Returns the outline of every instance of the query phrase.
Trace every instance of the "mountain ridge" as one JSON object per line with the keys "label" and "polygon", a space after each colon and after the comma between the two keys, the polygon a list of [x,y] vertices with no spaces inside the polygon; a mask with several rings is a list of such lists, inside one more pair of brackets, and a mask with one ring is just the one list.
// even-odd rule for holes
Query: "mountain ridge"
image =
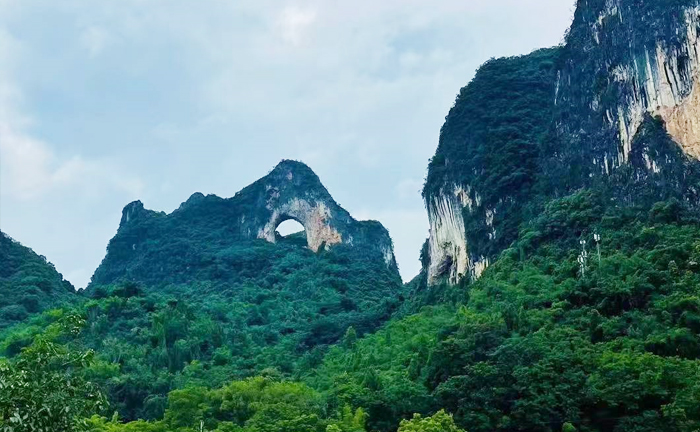
{"label": "mountain ridge", "polygon": [[[267,175],[247,186],[230,198],[195,193],[170,214],[145,209],[140,200],[124,206],[118,232],[108,245],[107,254],[93,276],[91,285],[105,285],[121,280],[152,281],[158,278],[167,280],[178,274],[186,275],[189,268],[211,265],[201,260],[216,260],[216,254],[239,241],[265,240],[271,243],[276,243],[276,229],[284,220],[295,219],[305,228],[308,248],[315,253],[341,244],[363,249],[372,257],[380,257],[391,271],[399,274],[393,251],[393,243],[387,230],[378,221],[357,221],[344,209],[336,203],[313,171],[301,162],[283,160]],[[168,255],[179,245],[184,259],[175,266],[163,270],[143,267],[143,261],[150,254]],[[198,251],[184,243],[189,238],[201,245]],[[174,239],[183,239],[177,245]],[[203,254],[208,254],[209,258],[202,258]]]}
{"label": "mountain ridge", "polygon": [[[422,193],[430,219],[430,237],[420,250],[421,274],[402,286],[394,260],[386,258],[387,232],[377,222],[358,223],[332,200],[318,178],[302,163],[286,161],[230,199],[195,193],[170,215],[146,210],[139,200],[126,206],[116,235],[90,287],[76,306],[32,317],[0,335],[0,382],[6,378],[10,389],[41,389],[47,375],[53,386],[39,403],[56,401],[63,421],[94,432],[299,432],[578,432],[695,432],[700,430],[700,222],[698,210],[699,162],[671,125],[693,101],[694,81],[700,70],[683,51],[697,48],[686,41],[700,12],[698,0],[579,0],[567,44],[522,56],[489,60],[459,95],[444,124]],[[9,396],[0,391],[0,424],[36,399],[37,391]],[[283,238],[275,229],[286,218],[301,220],[307,231]],[[69,403],[85,408],[70,419],[60,384],[79,385]],[[99,384],[110,404],[109,410],[93,408],[101,393],[80,380]],[[64,371],[66,352],[83,359]],[[664,52],[652,61],[648,44]],[[678,106],[661,106],[672,97]]]}
{"label": "mountain ridge", "polygon": [[31,249],[14,240],[6,234],[0,231],[0,287],[0,329],[15,323],[21,322],[31,315],[72,302],[77,298],[77,294],[73,286],[67,281],[63,277],[45,257],[37,254]]}

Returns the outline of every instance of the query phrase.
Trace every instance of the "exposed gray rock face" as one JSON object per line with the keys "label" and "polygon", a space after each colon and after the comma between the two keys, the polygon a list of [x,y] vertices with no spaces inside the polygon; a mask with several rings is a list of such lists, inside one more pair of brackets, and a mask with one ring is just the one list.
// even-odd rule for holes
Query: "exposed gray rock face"
{"label": "exposed gray rock face", "polygon": [[286,161],[279,165],[269,175],[257,182],[249,188],[264,194],[264,209],[251,208],[249,212],[241,216],[241,224],[243,235],[248,237],[255,236],[273,243],[276,241],[276,229],[283,222],[291,219],[297,221],[304,227],[309,248],[316,252],[322,247],[329,248],[335,244],[346,243],[352,244],[354,240],[352,233],[357,223],[345,210],[338,206],[315,176],[306,166],[290,161]]}
{"label": "exposed gray rock face", "polygon": [[264,239],[270,242],[276,242],[276,229],[283,222],[291,219],[300,223],[305,229],[309,249],[317,252],[322,248],[329,248],[338,244],[345,244],[358,247],[371,247],[377,249],[385,259],[387,265],[395,265],[392,242],[386,229],[377,222],[370,221],[364,222],[357,221],[345,210],[336,203],[312,170],[302,163],[293,161],[283,161],[268,175],[238,193],[232,200],[254,201],[258,205],[245,208],[239,219],[241,232],[243,237]]}
{"label": "exposed gray rock face", "polygon": [[271,217],[267,224],[258,231],[258,238],[265,239],[273,243],[276,241],[276,229],[280,223],[290,219],[296,220],[304,227],[306,234],[309,248],[316,253],[323,244],[327,249],[335,244],[342,243],[343,239],[342,234],[329,223],[331,216],[331,212],[324,202],[320,201],[312,202],[302,199],[295,198],[282,204],[278,203],[270,203],[268,209],[272,211]]}
{"label": "exposed gray rock face", "polygon": [[[667,130],[687,155],[696,159],[700,158],[700,91],[697,84],[700,79],[700,7],[696,0],[688,0],[665,5],[660,2],[642,7],[637,2],[628,0],[606,0],[604,6],[598,10],[592,9],[585,14],[580,4],[575,24],[577,32],[570,42],[571,63],[562,69],[555,97],[557,104],[584,104],[603,121],[603,125],[617,135],[619,145],[617,150],[603,153],[596,162],[601,173],[609,174],[613,169],[629,162],[633,141],[646,115],[659,116],[665,121]],[[588,79],[581,79],[581,65],[573,64],[578,55],[590,57],[586,63]],[[648,160],[648,168],[653,169],[653,161]],[[585,95],[578,101],[577,95]]]}
{"label": "exposed gray rock face", "polygon": [[533,177],[538,176],[536,143],[549,129],[554,109],[554,94],[556,78],[555,63],[561,49],[538,50],[527,56],[492,60],[483,65],[469,84],[461,90],[441,129],[439,145],[435,155],[431,160],[423,193],[430,225],[429,237],[423,261],[429,285],[444,281],[454,284],[465,278],[479,278],[488,265],[491,259],[511,242],[518,223],[512,223],[521,217],[522,203],[528,201]]}
{"label": "exposed gray rock face", "polygon": [[564,45],[548,52],[541,50],[526,56],[490,61],[483,66],[469,85],[462,89],[442,129],[438,149],[429,166],[428,177],[423,193],[430,223],[426,271],[429,285],[443,280],[454,284],[467,277],[478,278],[493,259],[516,239],[519,226],[535,216],[541,204],[583,188],[595,188],[617,205],[645,206],[672,197],[700,208],[700,0],[578,0],[574,20]]}

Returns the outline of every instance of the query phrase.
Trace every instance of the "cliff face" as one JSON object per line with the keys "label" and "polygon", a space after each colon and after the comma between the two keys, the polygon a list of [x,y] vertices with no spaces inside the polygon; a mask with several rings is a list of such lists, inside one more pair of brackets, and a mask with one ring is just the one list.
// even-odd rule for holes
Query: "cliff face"
{"label": "cliff face", "polygon": [[598,171],[606,174],[616,167],[628,163],[634,138],[647,115],[660,117],[665,122],[667,131],[686,153],[696,159],[700,156],[700,133],[698,111],[700,101],[696,84],[700,74],[698,51],[700,20],[700,8],[696,1],[651,1],[608,0],[579,2],[574,22],[567,40],[566,54],[559,75],[555,100],[564,114],[562,125],[571,132],[578,127],[590,134],[597,125],[603,129],[609,148],[599,148]]}
{"label": "cliff face", "polygon": [[269,174],[243,190],[232,199],[234,205],[237,201],[257,203],[242,211],[239,220],[239,228],[242,237],[264,239],[272,243],[276,241],[276,229],[283,222],[290,219],[296,220],[304,227],[309,249],[317,253],[322,247],[326,249],[338,244],[368,248],[380,253],[388,266],[395,266],[392,242],[386,229],[377,222],[360,222],[353,219],[350,214],[336,203],[315,174],[304,164],[292,161],[283,161]]}
{"label": "cliff face", "polygon": [[194,194],[173,213],[167,214],[146,210],[140,200],[125,206],[117,235],[109,243],[107,255],[93,277],[93,284],[101,285],[123,280],[150,281],[158,274],[166,280],[187,280],[192,271],[212,265],[217,259],[217,253],[243,242],[253,242],[261,239],[273,243],[278,241],[277,227],[286,220],[294,219],[304,227],[308,249],[314,252],[326,251],[340,245],[360,251],[368,259],[380,262],[392,273],[398,277],[392,242],[387,230],[379,223],[372,221],[360,222],[352,218],[349,213],[336,203],[314,173],[304,164],[293,161],[283,161],[266,176],[245,188],[228,200],[211,195]]}
{"label": "cliff face", "polygon": [[584,187],[600,189],[617,205],[639,206],[674,197],[697,207],[700,174],[700,89],[697,84],[700,77],[700,2],[696,0],[667,1],[613,0],[580,0],[564,47],[537,51],[527,56],[489,61],[460,93],[442,128],[438,149],[429,166],[429,173],[423,193],[430,221],[428,283],[446,279],[453,284],[465,277],[478,277],[492,259],[514,240],[520,224],[536,215],[546,201]]}
{"label": "cliff face", "polygon": [[499,251],[508,245],[517,232],[517,221],[526,216],[522,203],[530,200],[539,173],[538,167],[542,143],[548,134],[553,115],[556,74],[555,66],[560,54],[560,49],[539,50],[527,56],[488,61],[479,71],[471,83],[462,89],[441,130],[439,146],[430,163],[423,195],[428,212],[430,224],[428,279],[431,284],[444,277],[454,284],[465,276],[478,276],[488,265],[490,259]]}

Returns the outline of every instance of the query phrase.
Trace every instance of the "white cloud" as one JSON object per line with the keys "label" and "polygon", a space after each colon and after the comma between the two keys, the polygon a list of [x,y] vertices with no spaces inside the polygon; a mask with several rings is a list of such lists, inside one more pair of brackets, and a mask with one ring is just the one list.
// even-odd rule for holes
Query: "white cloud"
{"label": "white cloud", "polygon": [[132,198],[139,195],[143,188],[142,182],[105,158],[87,158],[76,152],[65,152],[57,145],[39,138],[34,131],[45,118],[34,118],[26,108],[28,101],[21,83],[23,76],[20,64],[27,58],[29,46],[14,38],[3,27],[0,19],[0,228],[31,248],[44,255],[66,274],[66,278],[81,288],[88,283],[91,272],[99,262],[119,216],[118,209],[105,204],[105,197]]}
{"label": "white cloud", "polygon": [[139,195],[143,184],[136,178],[122,173],[108,163],[96,160],[86,159],[77,154],[67,159],[60,159],[48,144],[32,136],[22,125],[30,124],[29,120],[14,112],[9,100],[0,98],[0,195],[22,200],[32,200],[59,189],[69,190],[71,194],[89,193],[94,194],[103,193],[109,190],[123,192],[133,195]]}
{"label": "white cloud", "polygon": [[91,57],[95,57],[102,53],[105,48],[111,40],[111,36],[107,30],[98,26],[90,26],[83,30],[80,37],[83,46],[88,52]]}
{"label": "white cloud", "polygon": [[291,6],[283,9],[277,22],[277,25],[281,33],[282,38],[285,42],[295,46],[301,45],[309,28],[316,20],[317,14],[315,10],[307,9],[301,9],[295,6]]}
{"label": "white cloud", "polygon": [[60,158],[51,145],[33,136],[30,131],[34,123],[33,119],[23,113],[21,107],[24,102],[23,92],[15,82],[15,64],[20,54],[21,46],[9,33],[0,29],[0,196],[23,200],[37,199],[49,192],[55,192],[58,188],[70,189],[73,195],[86,192],[99,193],[100,188],[138,194],[142,186],[139,180],[124,174],[107,162],[87,159],[79,155],[73,155],[67,158]]}

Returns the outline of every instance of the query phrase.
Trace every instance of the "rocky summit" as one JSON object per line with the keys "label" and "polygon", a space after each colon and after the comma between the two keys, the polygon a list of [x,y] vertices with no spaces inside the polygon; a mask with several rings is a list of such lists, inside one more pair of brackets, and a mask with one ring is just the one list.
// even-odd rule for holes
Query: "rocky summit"
{"label": "rocky summit", "polygon": [[[286,160],[278,164],[269,174],[243,189],[231,198],[225,199],[212,195],[194,194],[176,210],[170,214],[147,210],[139,200],[124,207],[118,232],[108,245],[107,255],[93,277],[92,284],[107,284],[122,280],[147,282],[153,280],[184,280],[195,271],[214,262],[216,253],[238,243],[259,239],[274,243],[278,240],[277,227],[284,221],[293,219],[304,227],[308,249],[317,252],[342,245],[362,251],[364,255],[381,262],[398,276],[398,270],[394,256],[392,241],[386,229],[377,221],[358,221],[334,201],[315,173],[304,163]],[[171,255],[174,250],[180,259],[157,259],[157,255]],[[183,239],[197,239],[189,243]]]}

